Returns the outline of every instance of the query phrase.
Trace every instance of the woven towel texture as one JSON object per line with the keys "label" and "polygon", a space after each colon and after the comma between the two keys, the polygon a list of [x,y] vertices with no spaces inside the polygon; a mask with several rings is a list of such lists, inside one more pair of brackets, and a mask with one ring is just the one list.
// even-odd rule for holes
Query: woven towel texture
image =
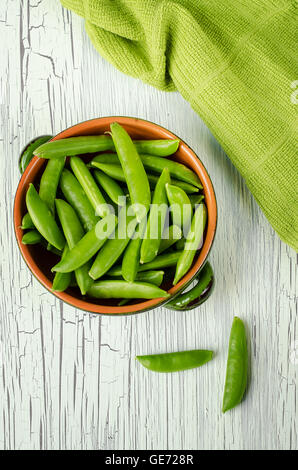
{"label": "woven towel texture", "polygon": [[240,172],[261,208],[281,239],[298,251],[298,188],[297,183],[298,167],[297,126],[298,96],[295,92],[293,83],[298,77],[297,48],[297,2],[291,0],[70,0],[61,0],[62,4],[85,18],[87,31],[94,45],[101,55],[123,72],[163,90],[169,91],[178,90],[205,122]]}

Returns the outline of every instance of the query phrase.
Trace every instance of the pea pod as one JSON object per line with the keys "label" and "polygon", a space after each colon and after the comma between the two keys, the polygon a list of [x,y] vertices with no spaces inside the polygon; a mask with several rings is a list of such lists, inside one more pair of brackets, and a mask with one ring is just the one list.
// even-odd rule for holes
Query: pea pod
{"label": "pea pod", "polygon": [[180,251],[180,250],[184,250],[185,245],[186,241],[186,240],[183,236],[181,239],[176,242],[175,248]]}
{"label": "pea pod", "polygon": [[189,351],[185,351],[161,354],[149,355],[136,356],[136,359],[146,368],[152,371],[163,373],[175,372],[194,368],[199,367],[205,364],[211,360],[213,356],[213,352],[209,350],[191,350]]}
{"label": "pea pod", "polygon": [[130,240],[125,250],[122,262],[122,275],[125,280],[129,282],[133,282],[137,278],[137,274],[140,263],[140,251],[144,233],[146,225],[146,219],[144,219],[138,226],[133,239]]}
{"label": "pea pod", "polygon": [[44,143],[34,150],[34,155],[43,158],[49,159],[53,158],[77,155],[81,154],[99,152],[113,149],[112,141],[110,137],[105,135],[96,135],[94,136],[83,136],[73,137],[65,139],[61,139],[48,142]]}
{"label": "pea pod", "polygon": [[153,271],[148,271],[137,273],[136,278],[136,280],[141,282],[145,282],[156,285],[159,287],[162,283],[164,275],[164,271],[160,271],[162,270],[157,271],[151,270]]}
{"label": "pea pod", "polygon": [[[145,154],[140,154],[141,161],[144,167],[156,173],[162,173],[164,168],[168,168],[171,175],[175,177],[179,180],[181,180],[198,188],[202,189],[203,187],[197,175],[190,169],[184,165],[178,162],[169,159],[151,155]],[[93,166],[95,162],[102,162],[106,159],[105,163],[110,163],[117,164],[117,156],[112,154],[108,154],[109,156],[104,157],[101,155],[94,158],[91,163]]]}
{"label": "pea pod", "polygon": [[22,175],[24,172],[31,160],[34,156],[34,151],[42,144],[46,142],[53,137],[49,135],[44,135],[46,136],[41,136],[34,139],[30,141],[22,151],[19,158],[19,169]]}
{"label": "pea pod", "polygon": [[[187,193],[197,193],[199,190],[199,188],[195,186],[180,180],[174,179],[171,176],[171,181],[173,185],[180,187],[182,189]],[[152,174],[148,174],[148,181],[149,179],[150,186],[155,187],[156,184],[158,180],[159,176],[157,175]]]}
{"label": "pea pod", "polygon": [[59,250],[63,250],[65,245],[65,240],[52,214],[44,201],[40,197],[37,192],[32,183],[31,183],[27,192],[26,197],[26,203],[28,211],[35,226],[42,236],[52,245]]}
{"label": "pea pod", "polygon": [[[69,250],[73,249],[78,242],[82,239],[84,235],[84,231],[82,226],[73,208],[66,202],[64,200],[56,199],[56,203],[57,211],[67,243]],[[91,286],[93,281],[88,274],[91,265],[90,260],[75,270],[75,275],[77,283],[80,289],[82,295],[85,295],[87,291]],[[65,257],[66,253],[62,257],[62,262]]]}
{"label": "pea pod", "polygon": [[63,193],[65,198],[69,203],[75,210],[82,224],[85,231],[89,231],[95,226],[99,219],[95,214],[95,212],[78,180],[75,177],[69,170],[65,169],[62,172],[60,179],[60,187]]}
{"label": "pea pod", "polygon": [[42,200],[46,203],[53,215],[55,211],[55,201],[57,189],[60,177],[65,164],[65,157],[60,159],[56,158],[48,161],[45,169],[42,175],[40,182],[39,195]]}
{"label": "pea pod", "polygon": [[104,217],[110,213],[110,210],[99,188],[93,178],[89,170],[83,161],[78,157],[71,157],[70,161],[70,165],[74,173],[85,192],[91,204],[96,212],[100,217]]}
{"label": "pea pod", "polygon": [[125,203],[125,198],[126,200],[124,193],[122,189],[116,181],[102,171],[97,170],[93,173],[96,179],[113,202],[118,205],[123,206]]}
{"label": "pea pod", "polygon": [[179,280],[187,273],[191,266],[196,253],[203,235],[207,217],[207,213],[206,208],[204,204],[200,204],[197,209],[193,217],[191,224],[191,228],[186,238],[186,241],[184,249],[177,263],[177,265],[174,279],[173,284],[176,285]]}
{"label": "pea pod", "polygon": [[246,388],[247,380],[247,376],[248,358],[246,337],[244,324],[240,318],[234,317],[229,340],[229,348],[227,364],[225,385],[222,409],[223,413],[231,409],[241,402],[243,396]]}
{"label": "pea pod", "polygon": [[30,229],[34,229],[35,227],[29,213],[28,212],[23,216],[22,221],[21,229],[25,230]]}
{"label": "pea pod", "polygon": [[198,304],[202,301],[201,296],[206,290],[208,286],[209,286],[213,279],[213,272],[210,264],[207,262],[200,272],[198,277],[198,281],[197,285],[190,290],[183,294],[178,295],[178,296],[166,304],[168,308],[172,307],[179,310],[191,308],[194,308],[193,305],[196,300],[196,304]]}
{"label": "pea pod", "polygon": [[29,231],[23,235],[22,239],[22,243],[26,245],[32,245],[40,243],[42,241],[42,237],[40,233],[36,230],[31,230]]}
{"label": "pea pod", "polygon": [[179,144],[179,140],[177,139],[169,140],[166,139],[162,140],[139,140],[133,141],[139,154],[146,153],[158,156],[168,156],[174,153],[178,150]]}
{"label": "pea pod", "polygon": [[130,206],[122,209],[119,215],[119,223],[116,229],[114,237],[109,239],[97,256],[90,269],[89,274],[93,280],[98,279],[108,272],[108,271],[119,258],[124,251],[136,228],[137,222],[135,215],[129,216]]}
{"label": "pea pod", "polygon": [[[159,255],[152,261],[139,266],[138,272],[142,272],[152,270],[156,270],[171,267],[176,265],[178,260],[183,252],[181,251],[177,251],[172,253],[166,253]],[[121,266],[114,266],[108,271],[107,275],[112,277],[117,276],[122,276],[122,270]]]}
{"label": "pea pod", "polygon": [[[111,150],[116,150],[112,138],[105,135],[96,136],[81,136],[64,139],[61,139],[49,142],[45,146],[44,142],[46,142],[53,136],[45,136],[39,141],[37,143],[33,150],[35,150],[34,154],[42,158],[51,158],[76,155]],[[140,140],[133,142],[139,152],[151,153],[153,155],[166,156],[176,152],[179,145],[179,140]]]}
{"label": "pea pod", "polygon": [[[72,278],[72,273],[56,273],[54,277],[52,288],[53,291],[56,291],[61,292],[66,290],[69,286],[71,282]],[[63,249],[62,259],[65,255],[69,250],[67,244],[66,244],[64,250]]]}
{"label": "pea pod", "polygon": [[122,298],[127,299],[134,298],[132,299],[139,298],[149,299],[158,298],[165,298],[169,297],[169,294],[155,285],[143,282],[138,282],[130,283],[125,281],[117,280],[108,280],[104,281],[98,281],[93,284],[87,293],[92,297],[99,298]]}
{"label": "pea pod", "polygon": [[162,173],[157,184],[153,195],[153,199],[146,228],[146,234],[141,246],[141,253],[140,260],[141,264],[152,261],[157,256],[165,223],[168,208],[167,204],[166,185],[170,183],[170,175],[168,170],[166,167]]}
{"label": "pea pod", "polygon": [[117,123],[117,122],[110,124],[111,134],[119,160],[123,170],[130,196],[130,199],[135,211],[138,220],[140,223],[148,211],[151,200],[151,196],[149,183],[142,161],[128,133]]}
{"label": "pea pod", "polygon": [[177,240],[181,239],[182,233],[182,232],[179,226],[175,225],[171,225],[171,226],[165,228],[162,237],[159,248],[158,254],[162,253],[168,249],[173,245],[177,243]]}
{"label": "pea pod", "polygon": [[[150,283],[155,285],[159,287],[162,284],[164,275],[164,271],[158,270],[160,271],[148,271],[137,273],[135,280],[137,281]],[[123,280],[123,278],[117,277],[115,275],[114,279]],[[121,303],[117,304],[120,305],[120,304]]]}
{"label": "pea pod", "polygon": [[62,254],[63,254],[63,250],[59,250],[51,245],[52,244],[47,243],[46,240],[43,239],[41,243],[46,249],[52,253],[53,253],[61,258]]}
{"label": "pea pod", "polygon": [[197,205],[199,205],[204,199],[204,195],[202,194],[197,194],[193,195],[190,195],[189,197],[192,208],[195,209]]}
{"label": "pea pod", "polygon": [[[119,164],[119,160],[116,154],[102,154],[95,157],[91,162],[91,167],[99,168],[100,169],[112,178],[119,181],[126,182],[125,177],[122,168]],[[193,185],[180,180],[175,179],[171,179],[172,183],[176,186],[180,187],[187,193],[195,193],[199,191],[199,188]],[[160,176],[153,174],[147,174],[148,179],[150,186],[155,187],[157,182]]]}
{"label": "pea pod", "polygon": [[79,241],[66,255],[63,260],[62,260],[52,268],[52,271],[59,272],[70,272],[75,270],[88,262],[105,243],[114,230],[117,223],[117,219],[114,214],[110,214],[99,221],[94,228],[85,234]]}
{"label": "pea pod", "polygon": [[192,209],[189,197],[187,195],[184,190],[176,186],[171,184],[166,184],[166,191],[172,217],[173,224],[178,226],[182,229],[185,236],[188,234],[191,223],[192,215]]}

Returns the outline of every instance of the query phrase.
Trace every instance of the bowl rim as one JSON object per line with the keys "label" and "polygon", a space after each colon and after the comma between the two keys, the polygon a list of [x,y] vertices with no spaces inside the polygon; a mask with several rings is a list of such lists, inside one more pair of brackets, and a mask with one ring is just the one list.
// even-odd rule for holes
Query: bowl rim
{"label": "bowl rim", "polygon": [[[18,184],[15,195],[13,212],[14,228],[15,235],[19,249],[24,260],[29,269],[36,279],[54,296],[75,308],[94,314],[99,314],[111,316],[131,315],[145,312],[163,306],[186,289],[195,278],[204,265],[209,255],[214,241],[217,225],[217,203],[213,185],[210,177],[204,165],[198,156],[188,144],[178,136],[164,127],[151,121],[130,116],[107,116],[89,119],[73,125],[60,132],[51,139],[52,141],[73,136],[75,130],[87,130],[94,124],[108,125],[115,121],[124,126],[129,125],[135,127],[139,124],[157,132],[163,134],[159,139],[179,139],[180,143],[179,148],[187,152],[190,157],[195,163],[195,169],[192,165],[191,169],[197,173],[203,185],[205,196],[207,191],[213,206],[209,208],[207,203],[208,222],[206,236],[202,247],[199,253],[195,263],[177,284],[167,291],[172,295],[166,298],[152,299],[148,300],[144,299],[140,302],[136,304],[121,306],[114,306],[102,305],[93,303],[88,300],[80,299],[66,292],[60,292],[52,291],[52,282],[41,270],[35,262],[29,251],[28,246],[21,243],[21,240],[23,232],[20,227],[21,217],[22,192],[24,192],[24,187],[30,183],[30,175],[31,171],[35,166],[40,164],[39,159],[37,156],[32,159],[22,175]],[[210,209],[213,209],[213,217],[209,217]],[[204,177],[202,182],[202,174]]]}

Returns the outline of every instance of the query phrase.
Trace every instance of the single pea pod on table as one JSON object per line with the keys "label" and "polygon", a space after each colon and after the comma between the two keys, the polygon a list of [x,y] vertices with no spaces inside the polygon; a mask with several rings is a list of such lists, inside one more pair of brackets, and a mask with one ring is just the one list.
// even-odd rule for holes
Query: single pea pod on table
{"label": "single pea pod on table", "polygon": [[226,376],[222,409],[223,413],[233,408],[241,402],[246,388],[247,382],[248,356],[246,335],[243,321],[239,317],[234,317],[230,334],[228,355],[226,372]]}
{"label": "single pea pod on table", "polygon": [[211,360],[213,356],[213,351],[207,350],[192,350],[188,351],[185,351],[150,355],[136,356],[136,359],[146,368],[152,371],[163,373],[177,372],[202,366]]}

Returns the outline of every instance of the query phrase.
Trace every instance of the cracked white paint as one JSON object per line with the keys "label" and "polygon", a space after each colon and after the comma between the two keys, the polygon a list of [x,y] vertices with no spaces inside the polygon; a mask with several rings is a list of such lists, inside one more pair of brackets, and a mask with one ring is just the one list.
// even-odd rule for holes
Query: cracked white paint
{"label": "cracked white paint", "polygon": [[[297,448],[297,365],[290,361],[291,346],[298,338],[296,303],[297,285],[295,253],[278,239],[245,186],[244,182],[200,119],[179,95],[162,93],[118,72],[96,53],[84,31],[83,21],[62,8],[58,0],[2,0],[0,5],[1,93],[0,176],[1,252],[0,342],[0,447],[6,449],[194,449],[234,449]],[[55,133],[79,121],[103,115],[125,115],[138,116],[159,123],[175,132],[191,145],[205,164],[214,182],[219,208],[218,230],[210,258],[215,270],[217,282],[213,296],[205,305],[193,312],[175,313],[160,308],[145,314],[124,318],[90,315],[63,304],[50,294],[31,276],[18,251],[13,233],[12,216],[13,198],[19,178],[17,162],[19,151],[28,140],[39,134]],[[246,399],[241,406],[223,416],[220,412],[230,325],[235,314],[246,321],[251,357],[250,384]],[[215,359],[203,368],[173,375],[160,375],[148,372],[135,362],[134,355],[204,347],[215,349]]]}

